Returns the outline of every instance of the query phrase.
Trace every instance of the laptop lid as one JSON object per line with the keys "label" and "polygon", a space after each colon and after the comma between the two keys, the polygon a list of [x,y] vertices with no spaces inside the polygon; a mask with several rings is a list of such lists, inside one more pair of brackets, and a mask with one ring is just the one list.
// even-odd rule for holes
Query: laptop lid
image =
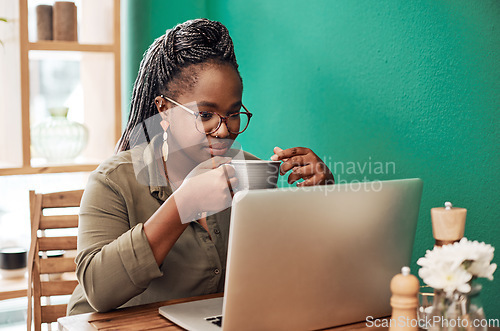
{"label": "laptop lid", "polygon": [[368,316],[379,317],[391,315],[389,280],[410,262],[421,197],[423,182],[419,179],[407,179],[326,186],[238,192],[233,199],[223,314],[223,330],[295,330],[318,329],[362,321]]}

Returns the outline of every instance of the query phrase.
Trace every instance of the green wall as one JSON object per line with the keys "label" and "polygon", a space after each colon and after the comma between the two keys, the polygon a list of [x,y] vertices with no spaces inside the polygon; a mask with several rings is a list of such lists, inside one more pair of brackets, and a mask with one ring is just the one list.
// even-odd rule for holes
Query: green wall
{"label": "green wall", "polygon": [[[412,264],[413,274],[418,273],[415,261],[433,246],[430,213],[430,208],[443,205],[445,200],[468,209],[466,232],[467,238],[487,242],[498,248],[495,263],[500,264],[500,230],[498,224],[499,171],[500,55],[500,2],[495,0],[401,1],[346,0],[298,1],[283,0],[211,1],[191,1],[183,2],[152,0],[144,1],[130,0],[124,5],[130,9],[126,19],[129,33],[124,35],[128,61],[124,61],[125,78],[124,85],[130,87],[142,54],[153,39],[175,24],[190,18],[205,17],[221,21],[228,27],[234,42],[244,84],[244,104],[255,114],[250,129],[239,139],[245,149],[263,158],[270,157],[273,147],[308,146],[335,168],[337,181],[389,179],[420,177],[425,182]],[[493,282],[485,282],[481,296],[489,318],[500,318],[500,270]],[[358,162],[367,165],[364,172],[351,166]]]}
{"label": "green wall", "polygon": [[122,44],[122,102],[124,114],[123,119],[123,127],[125,127],[128,118],[132,89],[138,70],[140,62],[144,53],[155,39],[177,24],[192,18],[205,17],[207,10],[207,6],[204,0],[160,1],[162,0],[126,0],[122,2],[121,22]]}

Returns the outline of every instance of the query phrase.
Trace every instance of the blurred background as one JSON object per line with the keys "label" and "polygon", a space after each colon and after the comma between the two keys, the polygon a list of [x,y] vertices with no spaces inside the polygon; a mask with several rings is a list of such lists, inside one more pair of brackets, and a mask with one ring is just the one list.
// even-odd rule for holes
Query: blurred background
{"label": "blurred background", "polygon": [[[337,183],[344,183],[417,177],[423,179],[424,187],[411,268],[414,275],[419,271],[415,261],[434,245],[429,209],[442,206],[446,200],[468,210],[465,236],[472,240],[484,241],[500,249],[499,169],[500,67],[500,0],[473,1],[467,0],[376,1],[368,0],[252,0],[240,1],[218,0],[121,0],[121,94],[114,106],[122,110],[121,127],[127,122],[132,88],[142,56],[152,41],[177,24],[189,19],[204,17],[222,22],[231,33],[244,85],[243,102],[254,115],[248,130],[238,138],[243,148],[263,159],[269,158],[275,145],[283,148],[302,146],[311,148],[323,159],[334,173]],[[0,176],[0,246],[29,243],[28,188],[43,191],[79,188],[85,186],[88,170],[42,175],[24,174]],[[482,299],[488,318],[500,318],[500,280],[483,281]],[[63,69],[51,62],[46,70],[75,70],[72,57]],[[18,194],[27,197],[23,203],[12,199]],[[500,264],[498,252],[493,261]]]}

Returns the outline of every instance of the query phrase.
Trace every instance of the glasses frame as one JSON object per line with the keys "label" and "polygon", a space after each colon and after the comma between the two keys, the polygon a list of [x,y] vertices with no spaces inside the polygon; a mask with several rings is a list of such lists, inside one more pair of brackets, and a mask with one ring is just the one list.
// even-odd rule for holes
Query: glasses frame
{"label": "glasses frame", "polygon": [[[213,112],[208,112],[219,116],[219,122],[217,127],[209,132],[205,131],[201,132],[197,125],[195,125],[197,130],[201,133],[207,134],[211,134],[217,131],[221,126],[223,122],[224,122],[228,131],[233,134],[241,134],[247,129],[253,115],[242,103],[242,106],[246,112],[240,112],[234,113],[228,116],[223,116],[217,113]],[[227,123],[229,117],[233,116],[236,114],[244,114],[248,115],[248,122],[243,130],[236,132],[231,131]],[[160,97],[174,104],[184,110],[193,115],[198,119],[200,112],[196,112],[183,105],[172,99],[161,94]]]}

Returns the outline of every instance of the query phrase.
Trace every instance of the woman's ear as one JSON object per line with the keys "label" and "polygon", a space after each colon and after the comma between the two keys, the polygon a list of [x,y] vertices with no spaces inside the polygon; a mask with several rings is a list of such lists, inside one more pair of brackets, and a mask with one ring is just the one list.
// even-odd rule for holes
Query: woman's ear
{"label": "woman's ear", "polygon": [[166,101],[160,96],[157,96],[154,101],[158,111],[160,114],[167,109]]}
{"label": "woman's ear", "polygon": [[165,111],[168,109],[167,103],[161,96],[157,96],[154,101],[158,111],[162,119],[163,120],[167,120],[167,114],[169,114]]}

